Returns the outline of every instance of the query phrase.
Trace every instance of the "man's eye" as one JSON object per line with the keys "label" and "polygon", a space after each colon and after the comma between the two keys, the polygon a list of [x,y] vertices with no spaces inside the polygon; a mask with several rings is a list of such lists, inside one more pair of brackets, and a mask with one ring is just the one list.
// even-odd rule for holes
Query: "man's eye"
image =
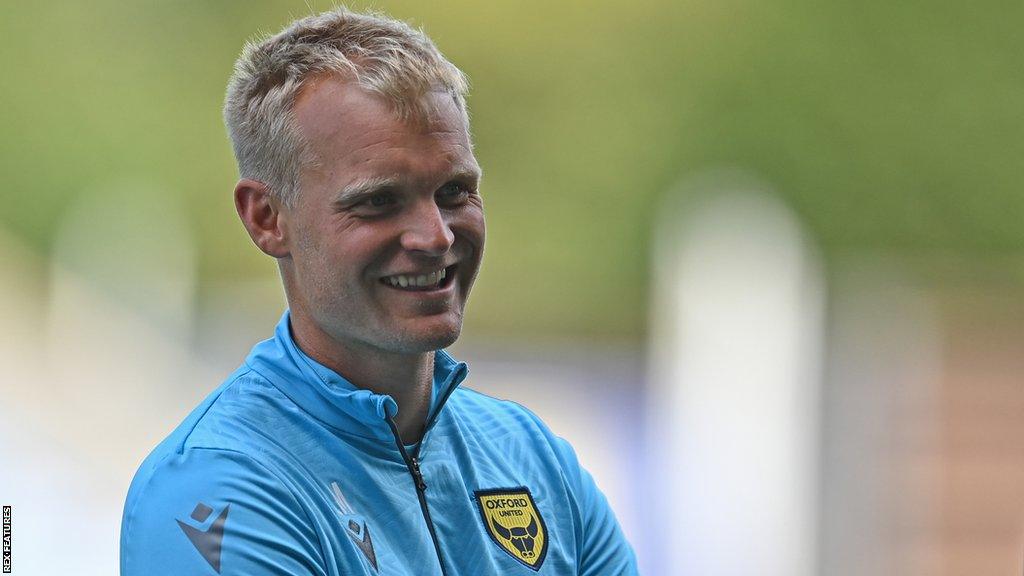
{"label": "man's eye", "polygon": [[368,197],[365,202],[369,206],[375,208],[382,208],[392,204],[394,200],[389,194],[383,193],[375,193]]}
{"label": "man's eye", "polygon": [[445,185],[437,193],[437,197],[440,203],[448,205],[458,205],[465,202],[471,191],[465,185],[453,182]]}

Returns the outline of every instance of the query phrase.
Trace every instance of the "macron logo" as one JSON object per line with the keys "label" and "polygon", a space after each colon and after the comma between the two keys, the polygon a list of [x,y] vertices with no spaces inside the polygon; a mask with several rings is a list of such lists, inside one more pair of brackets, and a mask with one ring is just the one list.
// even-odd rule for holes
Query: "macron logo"
{"label": "macron logo", "polygon": [[[225,505],[223,510],[205,530],[195,527],[180,520],[176,520],[179,526],[197,550],[216,572],[220,574],[222,544],[224,529],[230,505]],[[189,517],[197,523],[202,524],[211,516],[213,509],[200,501]]]}
{"label": "macron logo", "polygon": [[364,519],[357,515],[347,501],[336,481],[332,482],[330,486],[343,520],[347,520],[346,527],[346,532],[353,544],[361,551],[375,571],[379,572],[377,561],[369,529]]}

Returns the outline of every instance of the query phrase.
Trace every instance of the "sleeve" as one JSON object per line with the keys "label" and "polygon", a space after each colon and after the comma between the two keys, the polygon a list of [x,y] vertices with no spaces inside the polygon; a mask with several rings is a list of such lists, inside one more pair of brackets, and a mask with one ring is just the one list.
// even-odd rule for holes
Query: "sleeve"
{"label": "sleeve", "polygon": [[578,576],[638,576],[637,561],[633,550],[623,534],[618,522],[603,493],[599,490],[590,473],[581,466],[572,447],[563,438],[555,438],[555,447],[563,464],[566,475],[574,489],[582,526]]}
{"label": "sleeve", "polygon": [[226,576],[296,575],[301,576],[322,576],[326,574],[319,540],[306,512],[288,488],[264,466],[242,453],[221,449],[192,448],[180,453],[172,453],[146,471],[140,470],[129,492],[122,521],[121,540],[121,576],[217,575]]}

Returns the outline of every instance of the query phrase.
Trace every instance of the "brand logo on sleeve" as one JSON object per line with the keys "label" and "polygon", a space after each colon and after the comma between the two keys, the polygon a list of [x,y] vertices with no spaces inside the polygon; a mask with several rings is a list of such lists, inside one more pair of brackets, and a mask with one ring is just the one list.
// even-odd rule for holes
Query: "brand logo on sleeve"
{"label": "brand logo on sleeve", "polygon": [[524,487],[505,489],[482,490],[474,492],[485,530],[499,547],[514,558],[535,571],[540,569],[546,554],[548,542],[548,535],[545,524],[534,502],[530,490]]}
{"label": "brand logo on sleeve", "polygon": [[363,518],[356,514],[344,496],[337,482],[332,482],[330,486],[346,529],[346,533],[350,539],[363,554],[375,571],[379,571],[377,561],[368,526]]}
{"label": "brand logo on sleeve", "polygon": [[[219,575],[221,567],[221,555],[225,524],[227,519],[230,505],[228,504],[205,529],[191,525],[180,520],[176,520],[181,529],[202,556]],[[211,516],[213,512],[212,508],[200,502],[195,507],[190,516],[191,520],[202,526]]]}

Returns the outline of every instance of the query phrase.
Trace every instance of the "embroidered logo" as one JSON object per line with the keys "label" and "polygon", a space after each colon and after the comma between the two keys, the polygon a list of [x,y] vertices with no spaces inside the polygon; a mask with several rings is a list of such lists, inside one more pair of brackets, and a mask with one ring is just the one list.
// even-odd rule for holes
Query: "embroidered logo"
{"label": "embroidered logo", "polygon": [[377,561],[368,526],[363,518],[357,516],[345,498],[337,482],[331,482],[331,490],[346,528],[346,534],[363,554],[375,571],[379,571]]}
{"label": "embroidered logo", "polygon": [[481,490],[474,493],[485,529],[495,543],[514,558],[535,571],[539,570],[547,552],[548,536],[545,524],[527,487],[505,489]]}
{"label": "embroidered logo", "polygon": [[[202,556],[219,575],[221,568],[221,556],[223,536],[230,505],[228,504],[210,524],[207,528],[203,529],[195,527],[180,520],[175,519],[181,529]],[[192,520],[201,525],[207,521],[212,514],[214,509],[200,502],[195,507],[190,516]]]}

